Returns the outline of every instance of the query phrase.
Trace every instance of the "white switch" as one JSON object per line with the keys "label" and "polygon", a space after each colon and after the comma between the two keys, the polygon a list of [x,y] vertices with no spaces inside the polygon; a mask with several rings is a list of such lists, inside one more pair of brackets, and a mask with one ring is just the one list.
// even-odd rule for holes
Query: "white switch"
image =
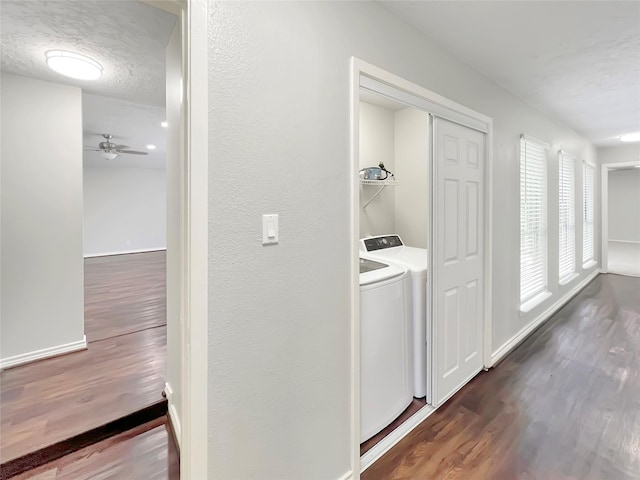
{"label": "white switch", "polygon": [[265,214],[262,216],[263,224],[263,245],[270,244],[278,244],[278,214]]}

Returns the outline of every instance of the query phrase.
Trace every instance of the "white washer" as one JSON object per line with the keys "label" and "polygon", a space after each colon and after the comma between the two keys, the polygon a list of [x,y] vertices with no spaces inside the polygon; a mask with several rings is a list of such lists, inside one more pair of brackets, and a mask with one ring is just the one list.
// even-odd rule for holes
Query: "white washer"
{"label": "white washer", "polygon": [[361,322],[360,335],[361,341],[360,354],[361,366],[360,379],[361,399],[361,443],[370,438],[390,424],[411,404],[413,398],[411,321],[410,278],[408,270],[402,266],[378,262],[361,256],[360,261],[360,314]]}
{"label": "white washer", "polygon": [[427,403],[432,404],[431,382],[427,380],[427,372],[430,372],[430,356],[431,348],[427,336],[427,332],[431,332],[430,323],[426,310],[428,293],[427,288],[428,250],[420,248],[406,246],[398,235],[393,234],[364,238],[360,240],[360,252],[366,252],[367,257],[404,266],[411,272],[412,281],[413,341],[414,363],[413,367],[414,377],[414,397],[419,398],[426,397]]}

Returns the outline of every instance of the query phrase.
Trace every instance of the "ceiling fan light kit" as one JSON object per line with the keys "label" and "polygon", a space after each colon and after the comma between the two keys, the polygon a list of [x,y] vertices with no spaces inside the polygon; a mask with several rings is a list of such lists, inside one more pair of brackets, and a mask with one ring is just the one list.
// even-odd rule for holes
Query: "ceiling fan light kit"
{"label": "ceiling fan light kit", "polygon": [[148,152],[138,151],[129,149],[129,146],[116,144],[111,142],[113,135],[109,134],[101,134],[105,139],[105,141],[99,143],[98,148],[86,147],[85,150],[90,151],[100,152],[102,157],[108,160],[112,160],[116,158],[121,154],[148,155]]}
{"label": "ceiling fan light kit", "polygon": [[119,156],[117,153],[109,152],[104,152],[100,155],[104,158],[108,160],[112,160],[118,157]]}

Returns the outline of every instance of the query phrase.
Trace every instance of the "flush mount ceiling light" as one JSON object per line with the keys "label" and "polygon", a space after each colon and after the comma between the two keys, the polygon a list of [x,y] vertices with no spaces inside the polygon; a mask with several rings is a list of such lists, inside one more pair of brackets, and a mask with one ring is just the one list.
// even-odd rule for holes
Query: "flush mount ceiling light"
{"label": "flush mount ceiling light", "polygon": [[46,60],[49,67],[53,70],[63,75],[73,78],[83,80],[96,80],[102,76],[102,66],[94,60],[88,57],[76,53],[60,50],[53,50],[46,52]]}
{"label": "flush mount ceiling light", "polygon": [[624,142],[635,142],[640,141],[640,132],[636,132],[634,133],[626,134],[619,137],[620,140]]}
{"label": "flush mount ceiling light", "polygon": [[162,123],[161,121],[161,126],[165,128],[169,127],[168,126],[168,122],[164,121]]}
{"label": "flush mount ceiling light", "polygon": [[147,149],[152,150],[156,149],[156,146],[151,144],[150,144],[146,146]]}

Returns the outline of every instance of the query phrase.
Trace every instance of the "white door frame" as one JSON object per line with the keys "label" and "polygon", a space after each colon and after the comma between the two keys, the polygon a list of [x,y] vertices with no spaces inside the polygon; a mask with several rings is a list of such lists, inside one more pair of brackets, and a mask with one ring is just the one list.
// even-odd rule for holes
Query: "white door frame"
{"label": "white door frame", "polygon": [[208,73],[207,2],[200,1],[181,2],[186,27],[183,37],[183,50],[185,54],[183,87],[186,111],[185,116],[185,171],[186,175],[184,203],[185,215],[182,260],[183,264],[182,299],[183,324],[182,339],[182,417],[181,478],[190,479],[208,478],[208,337],[208,182]]}
{"label": "white door frame", "polygon": [[208,479],[208,254],[208,75],[207,2],[190,0],[142,0],[148,4],[174,14],[182,24],[182,67],[183,131],[181,148],[183,161],[180,167],[183,178],[181,193],[181,211],[182,221],[180,227],[181,249],[180,256],[181,380],[180,388],[182,393],[180,453],[180,477],[186,479]]}
{"label": "white door frame", "polygon": [[[359,289],[359,174],[359,110],[361,78],[372,80],[371,90],[415,107],[462,124],[476,128],[482,128],[486,133],[485,158],[485,252],[484,278],[485,288],[484,296],[483,349],[483,363],[486,370],[491,367],[492,348],[491,337],[492,286],[491,281],[492,259],[492,188],[493,122],[491,118],[448,99],[440,95],[352,56],[351,61],[350,122],[350,168],[352,173],[350,188],[350,213],[351,229],[349,237],[350,245],[351,300],[350,304],[351,324],[351,412],[352,416],[351,429],[351,454],[352,478],[359,478],[361,470],[374,462],[376,458],[368,458],[365,465],[361,465],[360,448],[360,342]],[[411,427],[403,429],[403,435],[397,435],[382,448],[378,449],[378,458],[421,422],[429,413],[426,407],[412,417],[416,423]],[[430,222],[433,222],[435,205],[432,200],[430,204]],[[434,180],[430,164],[430,187],[432,191]],[[431,238],[429,248],[434,244]]]}
{"label": "white door frame", "polygon": [[629,161],[627,162],[606,163],[601,165],[601,186],[600,190],[601,194],[600,202],[601,208],[600,214],[601,222],[601,262],[600,269],[601,273],[608,273],[608,180],[609,170],[621,167],[633,167],[640,165],[640,161]]}

